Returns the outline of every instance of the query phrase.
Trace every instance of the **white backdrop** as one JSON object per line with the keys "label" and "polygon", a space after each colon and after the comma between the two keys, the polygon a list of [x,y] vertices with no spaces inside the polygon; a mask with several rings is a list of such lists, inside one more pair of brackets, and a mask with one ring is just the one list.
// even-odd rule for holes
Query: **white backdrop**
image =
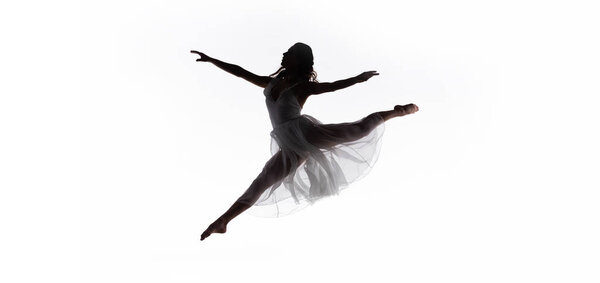
{"label": "white backdrop", "polygon": [[[600,251],[598,157],[597,112],[599,50],[597,9],[585,2],[511,1],[367,1],[106,1],[37,6],[36,13],[23,6],[3,20],[13,40],[3,58],[8,64],[1,106],[3,141],[1,220],[8,227],[2,245],[5,282],[32,282],[53,278],[83,282],[282,282],[313,282],[350,280],[384,282],[599,282]],[[297,41],[312,46],[319,80],[326,82],[350,77],[371,69],[382,74],[348,89],[309,98],[303,111],[327,123],[358,120],[371,112],[390,109],[396,104],[416,103],[422,109],[417,114],[387,121],[380,158],[370,174],[336,197],[327,199],[289,217],[269,219],[243,214],[229,224],[227,234],[214,234],[200,243],[199,234],[241,195],[269,158],[270,125],[261,89],[208,63],[197,62],[189,50],[194,49],[264,76],[278,69],[282,54]]]}

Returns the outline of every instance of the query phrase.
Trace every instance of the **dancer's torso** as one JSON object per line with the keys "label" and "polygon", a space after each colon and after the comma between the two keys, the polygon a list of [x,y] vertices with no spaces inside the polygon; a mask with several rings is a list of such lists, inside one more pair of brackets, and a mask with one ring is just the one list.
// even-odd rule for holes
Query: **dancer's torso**
{"label": "dancer's torso", "polygon": [[[306,99],[294,91],[302,82],[298,82],[282,89],[277,96],[272,96],[272,89],[281,79],[274,77],[264,90],[265,99],[271,122],[274,127],[285,122],[299,117],[303,103]],[[302,104],[298,101],[301,100]]]}

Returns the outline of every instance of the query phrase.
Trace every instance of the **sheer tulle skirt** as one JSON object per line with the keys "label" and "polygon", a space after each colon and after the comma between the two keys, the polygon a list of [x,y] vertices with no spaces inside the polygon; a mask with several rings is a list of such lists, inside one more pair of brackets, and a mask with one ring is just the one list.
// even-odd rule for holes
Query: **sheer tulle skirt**
{"label": "sheer tulle skirt", "polygon": [[291,171],[288,175],[265,190],[253,206],[247,211],[253,215],[263,217],[278,217],[292,214],[325,197],[336,195],[350,184],[365,176],[373,166],[377,159],[380,151],[385,124],[379,115],[371,115],[364,118],[373,120],[374,128],[361,137],[351,137],[346,129],[350,126],[357,123],[323,124],[312,116],[306,115],[301,116],[276,126],[271,133],[271,153],[274,155],[281,151],[285,161],[283,166]]}

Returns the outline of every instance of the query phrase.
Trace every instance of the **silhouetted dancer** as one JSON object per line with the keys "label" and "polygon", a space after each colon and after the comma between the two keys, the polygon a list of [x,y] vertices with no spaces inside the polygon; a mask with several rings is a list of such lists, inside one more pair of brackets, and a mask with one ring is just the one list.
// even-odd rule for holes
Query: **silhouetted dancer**
{"label": "silhouetted dancer", "polygon": [[250,186],[233,204],[226,212],[211,224],[201,235],[201,241],[213,233],[225,233],[227,225],[230,221],[244,211],[253,206],[273,208],[272,216],[285,215],[327,196],[335,195],[350,183],[365,175],[373,165],[379,152],[384,122],[392,118],[418,112],[418,107],[413,104],[395,106],[393,110],[375,112],[355,122],[331,124],[323,124],[313,117],[300,113],[303,106],[309,96],[336,91],[367,80],[379,73],[375,71],[368,71],[354,77],[329,83],[321,83],[316,80],[316,74],[313,69],[313,55],[310,47],[302,43],[296,43],[284,53],[280,68],[269,76],[259,76],[237,66],[210,57],[201,52],[191,51],[201,57],[195,61],[209,62],[234,75],[242,78],[264,89],[265,100],[273,128],[271,133],[272,141],[271,148],[273,155]]}

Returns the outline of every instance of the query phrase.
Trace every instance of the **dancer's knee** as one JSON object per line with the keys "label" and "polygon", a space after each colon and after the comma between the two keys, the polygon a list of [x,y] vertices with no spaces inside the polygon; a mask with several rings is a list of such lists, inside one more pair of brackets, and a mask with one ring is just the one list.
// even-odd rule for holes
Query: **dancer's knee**
{"label": "dancer's knee", "polygon": [[379,112],[376,112],[369,115],[365,118],[365,121],[368,125],[371,130],[376,127],[380,124],[384,122],[386,122],[385,121],[382,116]]}
{"label": "dancer's knee", "polygon": [[277,181],[276,175],[274,171],[269,171],[265,168],[257,177],[254,181],[253,180],[252,186],[265,187],[270,186],[268,185],[272,184]]}
{"label": "dancer's knee", "polygon": [[383,121],[381,117],[378,113],[374,113],[364,118],[358,123],[356,124],[357,128],[356,131],[357,131],[359,135],[365,135],[369,133]]}
{"label": "dancer's knee", "polygon": [[237,201],[242,203],[249,204],[254,204],[258,199],[263,192],[271,185],[275,182],[271,176],[267,172],[263,170],[253,181],[248,188]]}
{"label": "dancer's knee", "polygon": [[271,186],[285,177],[286,173],[290,171],[288,167],[290,167],[288,159],[284,167],[283,156],[281,152],[272,157],[272,159],[267,162],[260,173],[258,175],[252,182],[249,187],[244,193],[238,200],[239,202],[251,204],[255,203],[262,193]]}

